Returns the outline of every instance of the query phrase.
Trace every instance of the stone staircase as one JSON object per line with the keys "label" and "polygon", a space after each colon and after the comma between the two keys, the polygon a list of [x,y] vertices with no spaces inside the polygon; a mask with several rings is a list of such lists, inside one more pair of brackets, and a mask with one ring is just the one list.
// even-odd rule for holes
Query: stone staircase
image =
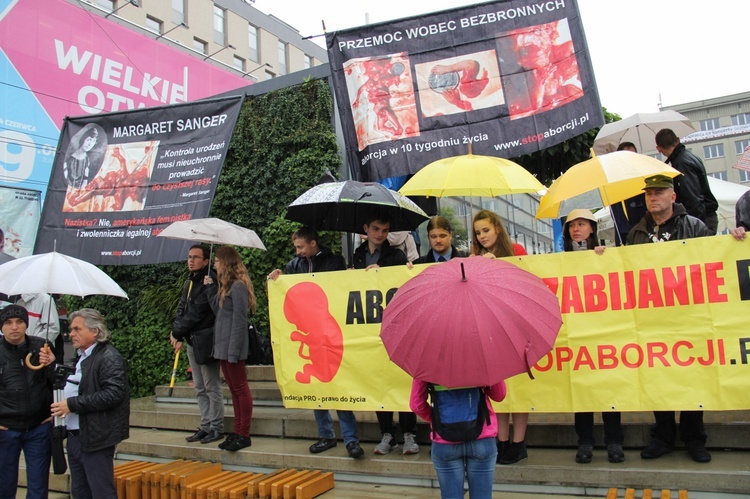
{"label": "stone staircase", "polygon": [[[429,455],[429,427],[420,421],[417,438],[423,450],[417,455],[405,456],[395,451],[385,456],[374,456],[373,450],[380,437],[375,413],[357,413],[360,438],[367,455],[362,459],[355,460],[348,458],[342,442],[335,448],[317,455],[310,454],[307,449],[318,437],[312,411],[284,409],[272,366],[248,367],[248,379],[255,402],[252,425],[252,446],[237,453],[222,452],[215,444],[186,443],[185,437],[196,429],[199,414],[192,387],[187,383],[178,384],[169,398],[167,386],[157,387],[155,396],[131,401],[131,437],[117,447],[117,460],[164,460],[185,459],[218,462],[230,470],[266,472],[278,468],[314,469],[333,471],[337,482],[400,491],[387,495],[367,494],[366,497],[436,497],[437,481]],[[653,415],[649,413],[624,413],[626,463],[612,464],[607,461],[605,448],[596,448],[593,463],[586,465],[576,464],[574,460],[576,441],[572,414],[531,414],[527,436],[529,459],[516,465],[496,467],[495,486],[497,493],[515,493],[525,497],[544,497],[556,495],[606,497],[610,487],[624,488],[667,490],[676,498],[679,490],[687,490],[691,498],[733,498],[750,496],[750,411],[706,412],[705,419],[713,461],[707,464],[694,463],[682,448],[655,461],[642,460],[638,452],[647,442]],[[232,431],[232,411],[229,390],[224,386],[226,409],[225,431]],[[321,497],[365,497],[354,488],[348,496],[341,487],[337,496],[332,490]],[[597,439],[601,442],[602,433],[599,425]]]}

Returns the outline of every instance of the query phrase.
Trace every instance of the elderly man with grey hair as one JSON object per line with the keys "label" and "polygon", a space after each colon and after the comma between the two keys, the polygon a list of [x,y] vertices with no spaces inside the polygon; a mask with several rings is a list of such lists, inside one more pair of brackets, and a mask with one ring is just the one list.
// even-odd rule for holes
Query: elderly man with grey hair
{"label": "elderly man with grey hair", "polygon": [[123,358],[110,342],[110,336],[104,317],[95,309],[82,309],[70,314],[70,339],[78,354],[75,373],[68,378],[64,391],[65,399],[52,404],[52,416],[65,417],[68,430],[67,449],[71,479],[71,494],[76,499],[92,498],[115,499],[117,495],[114,483],[113,460],[116,444],[129,437],[129,389],[126,365]]}

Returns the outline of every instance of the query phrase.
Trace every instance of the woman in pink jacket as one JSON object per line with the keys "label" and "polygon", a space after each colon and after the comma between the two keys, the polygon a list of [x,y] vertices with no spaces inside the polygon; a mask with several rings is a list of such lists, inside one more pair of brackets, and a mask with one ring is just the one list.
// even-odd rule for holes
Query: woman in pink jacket
{"label": "woman in pink jacket", "polygon": [[489,416],[483,423],[483,427],[478,437],[473,440],[457,442],[444,440],[435,430],[432,419],[432,408],[428,400],[428,394],[430,383],[415,379],[413,382],[410,401],[411,410],[430,424],[432,429],[431,434],[432,445],[431,456],[438,478],[442,499],[464,498],[464,478],[468,481],[470,499],[492,499],[492,487],[497,455],[497,420],[490,400],[501,401],[507,396],[505,383],[501,382],[485,389],[487,410]]}

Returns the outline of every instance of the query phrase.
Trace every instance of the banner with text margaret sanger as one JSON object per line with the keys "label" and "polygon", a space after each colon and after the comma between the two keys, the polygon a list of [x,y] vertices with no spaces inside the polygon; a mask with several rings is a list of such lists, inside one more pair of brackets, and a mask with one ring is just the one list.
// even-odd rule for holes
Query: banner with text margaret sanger
{"label": "banner with text margaret sanger", "polygon": [[[730,235],[689,240],[607,249],[601,257],[592,251],[516,257],[506,259],[542,278],[559,300],[564,323],[553,349],[532,368],[533,381],[524,373],[508,380],[508,398],[497,406],[507,412],[559,412],[681,410],[750,410],[750,390],[746,389],[750,366],[750,241],[736,242]],[[269,281],[270,319],[277,378],[286,407],[367,410],[407,410],[411,378],[390,360],[378,336],[383,309],[401,284],[427,267],[420,265],[411,270],[403,267],[282,276],[276,281]]]}
{"label": "banner with text margaret sanger", "polygon": [[470,143],[474,154],[511,158],[546,148],[602,125],[604,121],[582,24],[575,0],[534,1],[530,0],[507,0],[487,3],[329,33],[326,38],[334,88],[347,146],[347,158],[357,180],[369,181],[413,173],[434,160],[468,153]]}
{"label": "banner with text margaret sanger", "polygon": [[240,96],[159,107],[65,119],[45,201],[35,253],[55,250],[96,264],[111,265],[146,264],[182,260],[193,242],[154,237],[172,222],[207,217],[243,100]]}

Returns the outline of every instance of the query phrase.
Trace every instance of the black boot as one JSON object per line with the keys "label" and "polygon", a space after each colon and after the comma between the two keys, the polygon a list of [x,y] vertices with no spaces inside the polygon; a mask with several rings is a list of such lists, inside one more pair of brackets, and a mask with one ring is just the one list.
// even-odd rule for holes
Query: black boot
{"label": "black boot", "polygon": [[508,451],[510,447],[510,440],[503,441],[497,440],[497,454],[496,463],[499,464],[501,463]]}
{"label": "black boot", "polygon": [[500,461],[500,464],[507,465],[516,463],[521,461],[527,459],[528,456],[525,444],[525,440],[520,442],[514,442],[510,444],[509,449]]}

